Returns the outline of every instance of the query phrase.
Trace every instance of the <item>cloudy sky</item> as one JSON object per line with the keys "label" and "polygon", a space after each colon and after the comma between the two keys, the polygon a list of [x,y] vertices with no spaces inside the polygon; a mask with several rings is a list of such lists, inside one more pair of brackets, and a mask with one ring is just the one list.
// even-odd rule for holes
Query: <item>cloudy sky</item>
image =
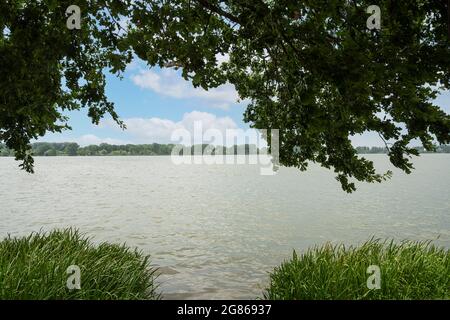
{"label": "cloudy sky", "polygon": [[[173,143],[171,137],[174,130],[186,130],[192,133],[195,121],[201,121],[203,130],[212,129],[219,129],[222,133],[226,129],[239,129],[247,130],[249,126],[242,121],[246,102],[239,102],[237,94],[232,85],[226,85],[207,91],[200,88],[194,88],[191,83],[181,78],[180,72],[170,69],[148,69],[144,63],[138,61],[130,64],[122,80],[110,75],[107,82],[107,94],[110,100],[115,103],[117,112],[127,126],[127,130],[123,131],[111,120],[106,119],[98,126],[92,125],[87,115],[87,109],[66,114],[70,117],[69,124],[73,130],[57,134],[49,133],[38,141],[59,142],[76,142],[83,146],[91,144],[109,143],[111,144]],[[376,134],[366,134],[352,138],[355,145],[381,146],[384,144]],[[450,93],[446,92],[438,98],[437,103],[450,114]]]}

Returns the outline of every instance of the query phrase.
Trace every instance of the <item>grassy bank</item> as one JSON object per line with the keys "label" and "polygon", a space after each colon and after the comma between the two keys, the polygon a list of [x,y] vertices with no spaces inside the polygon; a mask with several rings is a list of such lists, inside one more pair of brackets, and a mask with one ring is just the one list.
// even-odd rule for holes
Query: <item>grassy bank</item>
{"label": "grassy bank", "polygon": [[[292,259],[277,267],[270,276],[270,284],[263,296],[267,299],[410,299],[450,299],[450,251],[436,247],[428,242],[403,242],[399,244],[385,241],[371,240],[358,247],[348,247],[328,244],[310,249],[301,255],[294,253]],[[380,271],[381,289],[368,289],[367,282],[373,271],[367,274],[367,268],[371,265],[377,265]]]}
{"label": "grassy bank", "polygon": [[[264,294],[264,299],[450,299],[450,251],[433,246],[430,242],[404,242],[397,244],[393,242],[371,240],[358,247],[349,247],[327,244],[309,249],[300,255],[294,252],[292,259],[283,263],[271,273],[269,285]],[[0,242],[0,299],[156,299],[160,299],[155,287],[155,269],[150,266],[148,256],[122,245],[103,243],[96,246],[87,238],[74,229],[68,229],[47,233],[35,233],[27,237],[19,238],[7,238]],[[76,265],[80,270],[80,289],[68,289],[67,282],[73,271],[67,273],[68,267]],[[379,266],[380,289],[369,289],[367,285],[373,271],[367,272],[369,266]]]}
{"label": "grassy bank", "polygon": [[[155,299],[159,297],[155,289],[154,278],[155,271],[149,264],[149,257],[142,254],[125,246],[105,243],[93,245],[89,239],[72,229],[67,229],[48,233],[35,233],[25,238],[7,238],[0,242],[0,299]],[[67,268],[72,265],[77,265],[80,270],[81,289],[68,290],[67,281],[73,272],[67,274]]]}

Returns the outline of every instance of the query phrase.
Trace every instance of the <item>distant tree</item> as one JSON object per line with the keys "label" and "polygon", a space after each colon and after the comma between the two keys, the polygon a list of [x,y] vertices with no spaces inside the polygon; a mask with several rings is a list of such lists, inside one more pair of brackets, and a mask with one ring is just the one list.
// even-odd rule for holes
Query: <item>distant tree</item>
{"label": "distant tree", "polygon": [[77,154],[78,148],[79,150],[79,145],[76,143],[69,143],[65,146],[64,151],[68,156],[76,156]]}
{"label": "distant tree", "polygon": [[380,153],[386,153],[387,151],[387,149],[382,147],[373,147],[371,148],[369,153],[377,154]]}
{"label": "distant tree", "polygon": [[365,147],[363,147],[359,146],[361,147],[356,147],[356,149],[359,155],[360,154],[365,154],[369,153],[370,149],[371,148]]}
{"label": "distant tree", "polygon": [[44,156],[55,156],[57,155],[57,151],[56,150],[52,148],[53,149],[47,149],[49,150],[45,151]]}
{"label": "distant tree", "polygon": [[83,148],[79,148],[77,151],[77,155],[80,156],[87,156],[91,154],[88,154],[87,149]]}
{"label": "distant tree", "polygon": [[126,156],[127,154],[128,153],[124,150],[115,150],[111,152],[110,155],[115,156]]}
{"label": "distant tree", "polygon": [[440,149],[443,151],[441,152],[450,153],[450,145],[442,145],[441,144]]}
{"label": "distant tree", "polygon": [[49,143],[45,143],[36,143],[32,145],[32,149],[33,155],[38,156],[43,156],[47,150],[51,149],[52,147]]}

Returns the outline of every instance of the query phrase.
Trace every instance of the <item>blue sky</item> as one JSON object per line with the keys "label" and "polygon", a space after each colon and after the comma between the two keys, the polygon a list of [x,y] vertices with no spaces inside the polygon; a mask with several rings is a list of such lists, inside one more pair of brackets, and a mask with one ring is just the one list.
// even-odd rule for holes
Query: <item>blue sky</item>
{"label": "blue sky", "polygon": [[[92,125],[87,115],[87,110],[83,110],[67,113],[70,118],[69,123],[73,130],[64,132],[59,134],[49,133],[38,141],[61,142],[76,142],[81,145],[98,144],[104,142],[112,144],[120,144],[133,143],[137,144],[158,142],[163,143],[175,142],[170,138],[175,129],[185,129],[191,132],[195,121],[201,121],[204,129],[217,129],[223,132],[226,129],[249,128],[242,120],[246,102],[237,102],[237,95],[232,85],[227,85],[208,91],[198,88],[193,88],[190,82],[184,80],[177,71],[170,69],[150,69],[140,61],[135,61],[129,65],[122,80],[112,75],[107,76],[107,95],[110,100],[115,103],[116,110],[121,118],[127,125],[127,130],[121,131],[108,117],[98,126]],[[377,134],[371,133],[352,138],[355,145],[382,146],[383,144]],[[450,92],[445,92],[435,102],[450,114]]]}

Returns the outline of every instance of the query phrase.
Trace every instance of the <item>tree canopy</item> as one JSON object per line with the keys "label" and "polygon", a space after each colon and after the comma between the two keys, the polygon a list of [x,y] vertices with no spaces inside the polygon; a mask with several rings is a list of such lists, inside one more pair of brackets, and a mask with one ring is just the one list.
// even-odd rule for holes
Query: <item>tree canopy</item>
{"label": "tree canopy", "polygon": [[[344,191],[355,191],[354,180],[379,183],[391,173],[377,173],[372,162],[358,155],[350,140],[353,135],[374,131],[384,141],[392,164],[408,173],[412,170],[411,155],[417,155],[417,150],[409,145],[411,141],[419,140],[425,150],[432,150],[435,142],[446,144],[450,142],[450,116],[432,102],[440,90],[450,90],[450,51],[448,29],[448,0],[305,0],[301,1],[237,0],[224,1],[216,0],[69,0],[7,0],[0,3],[0,11],[0,137],[22,162],[23,169],[33,171],[29,142],[49,131],[60,131],[68,127],[61,112],[86,107],[94,124],[107,113],[121,124],[112,104],[105,95],[105,69],[120,76],[134,54],[152,66],[180,68],[184,78],[207,90],[228,82],[234,85],[241,98],[250,101],[243,119],[258,129],[280,129],[279,160],[281,164],[306,170],[310,160],[335,171]],[[66,26],[65,10],[73,3],[81,8],[82,22],[80,30],[69,30]],[[367,7],[377,4],[381,10],[381,29],[368,30],[367,25]],[[219,64],[218,55],[230,57],[227,62]]]}

